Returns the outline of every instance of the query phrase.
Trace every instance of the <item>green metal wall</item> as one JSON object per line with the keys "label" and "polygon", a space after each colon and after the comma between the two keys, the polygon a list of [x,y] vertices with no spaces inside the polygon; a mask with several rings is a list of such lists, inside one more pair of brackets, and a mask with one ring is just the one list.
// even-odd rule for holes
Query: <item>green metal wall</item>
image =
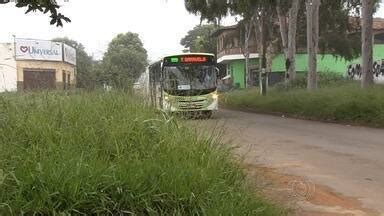
{"label": "green metal wall", "polygon": [[[342,58],[338,58],[329,54],[324,55],[318,55],[318,71],[323,72],[329,72],[338,73],[344,75],[346,72],[348,65],[353,64],[361,63],[361,57],[349,62],[346,61]],[[241,88],[245,88],[245,76],[244,78],[245,70],[245,60],[233,60],[228,63],[229,74],[233,77],[234,86],[237,86]],[[308,54],[297,54],[296,59],[296,70],[299,72],[306,72],[307,68]],[[281,54],[276,56],[273,60],[272,71],[275,72],[281,72],[285,71],[285,57]],[[374,45],[374,61],[384,59],[384,45]],[[258,64],[258,59],[252,59],[250,64]]]}
{"label": "green metal wall", "polygon": [[[339,58],[329,54],[324,55],[318,55],[318,71],[323,72],[333,72],[345,75],[348,65],[353,64],[362,63],[361,57],[349,62],[339,57]],[[307,67],[308,55],[306,54],[298,54],[296,58],[296,70],[299,72],[307,71]],[[283,55],[279,55],[274,58],[273,62],[272,71],[277,72],[285,71],[285,60]],[[374,62],[379,60],[384,59],[384,45],[374,45]]]}
{"label": "green metal wall", "polygon": [[[242,88],[245,88],[245,60],[233,60],[228,63],[229,74],[233,77],[233,82],[234,86]],[[251,59],[250,64],[253,65],[257,65],[258,63],[257,59]]]}

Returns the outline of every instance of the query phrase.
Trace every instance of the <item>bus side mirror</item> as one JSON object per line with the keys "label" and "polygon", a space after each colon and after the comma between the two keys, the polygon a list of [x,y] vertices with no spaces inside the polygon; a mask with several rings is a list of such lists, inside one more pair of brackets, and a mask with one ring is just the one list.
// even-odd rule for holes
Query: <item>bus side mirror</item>
{"label": "bus side mirror", "polygon": [[219,76],[220,72],[219,68],[217,67],[215,67],[216,75]]}

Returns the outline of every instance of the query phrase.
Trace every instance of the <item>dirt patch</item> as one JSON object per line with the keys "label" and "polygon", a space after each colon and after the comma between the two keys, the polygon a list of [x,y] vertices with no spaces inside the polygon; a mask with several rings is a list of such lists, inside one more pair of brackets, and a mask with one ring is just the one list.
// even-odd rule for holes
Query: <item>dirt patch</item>
{"label": "dirt patch", "polygon": [[331,188],[313,183],[301,177],[291,175],[281,174],[275,169],[260,166],[256,166],[253,164],[245,164],[245,167],[249,175],[249,181],[258,188],[262,188],[261,193],[277,203],[282,204],[293,210],[293,215],[306,216],[350,216],[354,215],[361,216],[372,216],[379,215],[378,212],[368,209],[363,208],[361,203],[357,198],[347,197],[335,192]]}

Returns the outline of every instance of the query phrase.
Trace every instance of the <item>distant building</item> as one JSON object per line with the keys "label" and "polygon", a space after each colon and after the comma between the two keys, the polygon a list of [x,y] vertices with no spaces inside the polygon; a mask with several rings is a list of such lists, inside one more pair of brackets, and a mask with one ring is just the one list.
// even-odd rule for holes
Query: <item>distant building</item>
{"label": "distant building", "polygon": [[[66,44],[44,40],[26,39],[16,39],[14,44],[2,44],[0,47],[0,73],[2,72],[1,65],[7,65],[7,69],[3,70],[6,78],[4,79],[7,87],[4,87],[5,84],[0,83],[0,91],[13,91],[17,90],[21,91],[28,90],[37,90],[41,89],[56,90],[66,90],[75,88],[76,80],[76,50]],[[8,58],[8,62],[4,60]]]}
{"label": "distant building", "polygon": [[[227,76],[230,76],[232,80],[235,87],[244,88],[245,86],[245,60],[243,42],[240,38],[240,31],[238,25],[234,25],[221,28],[212,33],[212,37],[215,37],[217,40],[217,63],[225,65],[226,71]],[[258,62],[259,55],[255,37],[253,33],[249,41],[250,43],[249,47],[250,51],[250,68],[252,73],[256,73]]]}
{"label": "distant building", "polygon": [[[240,34],[239,25],[223,27],[213,32],[212,37],[217,38],[217,54],[218,62],[225,65],[227,77],[231,77],[234,86],[241,88],[245,88],[245,58],[243,54],[244,50],[240,42]],[[324,73],[331,72],[347,76],[347,68],[351,65],[361,64],[361,57],[351,61],[346,61],[331,54],[318,54],[318,71]],[[380,65],[384,57],[384,19],[380,18],[375,18],[373,27],[375,36],[374,41],[374,62]],[[272,66],[272,72],[269,76],[270,84],[281,82],[284,78],[285,68],[285,58],[283,54],[278,54],[273,57]],[[258,84],[258,77],[259,54],[257,44],[254,35],[252,35],[250,40],[251,60],[251,65],[250,69],[253,74],[255,84]],[[296,56],[296,71],[299,73],[303,73],[307,72],[307,67],[308,55],[304,52],[299,51],[306,51],[305,47],[297,50],[299,50]],[[358,18],[351,18],[351,20],[358,24],[360,20],[354,20]]]}

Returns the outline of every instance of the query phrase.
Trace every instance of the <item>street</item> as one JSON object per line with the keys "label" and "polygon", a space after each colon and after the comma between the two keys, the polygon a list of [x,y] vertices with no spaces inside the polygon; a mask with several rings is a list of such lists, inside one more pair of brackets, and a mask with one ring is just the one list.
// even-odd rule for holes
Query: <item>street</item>
{"label": "street", "polygon": [[[307,199],[297,202],[299,206],[307,210],[325,213],[320,215],[359,215],[371,215],[377,212],[378,215],[384,215],[384,130],[363,127],[359,127],[292,119],[282,117],[256,114],[222,109],[215,115],[213,119],[195,123],[201,126],[224,128],[225,139],[239,147],[237,151],[244,159],[245,166],[263,167],[272,169],[282,175],[296,176],[301,179],[294,188],[302,188]],[[331,203],[328,197],[322,198],[329,202],[325,205],[311,200],[315,195],[309,193],[318,193],[326,187],[327,193],[337,195],[337,202]],[[352,205],[338,206],[338,203],[346,203],[340,199],[356,200],[357,204]],[[311,188],[313,183],[313,192]]]}

